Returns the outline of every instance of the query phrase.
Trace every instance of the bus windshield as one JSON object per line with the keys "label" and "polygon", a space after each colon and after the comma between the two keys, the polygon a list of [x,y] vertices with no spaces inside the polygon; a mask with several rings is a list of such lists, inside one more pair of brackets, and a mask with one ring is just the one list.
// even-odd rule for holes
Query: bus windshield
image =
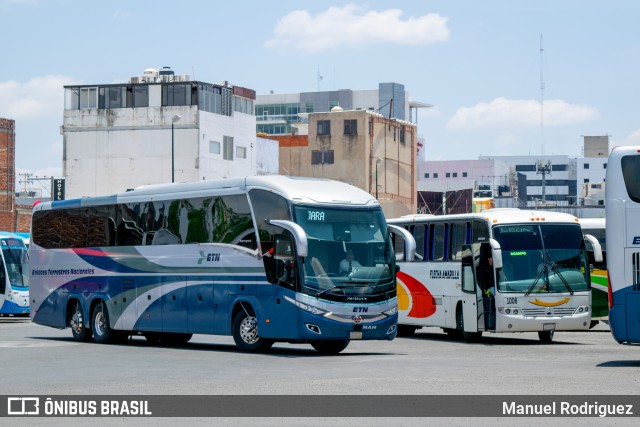
{"label": "bus windshield", "polygon": [[28,287],[29,274],[28,269],[28,254],[25,248],[7,247],[3,247],[2,250],[11,285],[13,286]]}
{"label": "bus windshield", "polygon": [[503,267],[498,276],[498,290],[503,292],[534,293],[554,293],[583,291],[589,289],[587,259],[581,231],[579,225],[524,224],[519,225],[496,226],[493,230],[494,238],[500,243]]}
{"label": "bus windshield", "polygon": [[308,244],[308,255],[305,259],[303,268],[304,280],[301,292],[324,299],[340,301],[368,301],[385,300],[395,296],[396,286],[394,279],[395,260],[390,243],[383,213],[380,209],[346,209],[302,206],[294,206],[295,221],[307,232]]}

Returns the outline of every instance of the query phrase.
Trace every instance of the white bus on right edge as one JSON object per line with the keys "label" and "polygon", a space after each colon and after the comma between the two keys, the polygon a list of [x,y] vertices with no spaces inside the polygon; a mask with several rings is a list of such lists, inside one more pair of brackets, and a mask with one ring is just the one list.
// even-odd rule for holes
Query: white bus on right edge
{"label": "white bus on right edge", "polygon": [[615,147],[609,156],[606,175],[606,234],[608,251],[607,266],[609,274],[609,319],[611,331],[614,338],[618,343],[635,344],[640,343],[640,146]]}
{"label": "white bus on right edge", "polygon": [[397,274],[399,336],[409,336],[422,326],[440,327],[449,335],[462,337],[467,341],[477,341],[484,332],[537,332],[542,343],[551,342],[555,331],[588,330],[591,323],[591,302],[590,267],[584,240],[589,240],[597,260],[603,259],[598,240],[587,234],[583,236],[578,218],[564,213],[511,209],[490,209],[480,213],[436,216],[430,215],[412,215],[388,220],[389,224],[404,228],[412,234],[416,243],[415,260],[405,261],[401,252],[403,244],[401,235],[393,235],[400,270]]}

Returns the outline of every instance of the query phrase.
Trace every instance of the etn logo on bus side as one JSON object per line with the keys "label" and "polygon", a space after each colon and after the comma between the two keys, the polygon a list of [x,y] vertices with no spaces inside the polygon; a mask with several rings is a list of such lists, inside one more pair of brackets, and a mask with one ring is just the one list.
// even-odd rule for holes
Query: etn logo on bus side
{"label": "etn logo on bus side", "polygon": [[220,253],[208,253],[207,256],[207,262],[216,262],[220,261]]}
{"label": "etn logo on bus side", "polygon": [[354,307],[353,310],[354,313],[367,313],[368,311],[368,307]]}
{"label": "etn logo on bus side", "polygon": [[640,245],[640,236],[634,236],[633,239],[633,243],[631,244],[636,245]]}

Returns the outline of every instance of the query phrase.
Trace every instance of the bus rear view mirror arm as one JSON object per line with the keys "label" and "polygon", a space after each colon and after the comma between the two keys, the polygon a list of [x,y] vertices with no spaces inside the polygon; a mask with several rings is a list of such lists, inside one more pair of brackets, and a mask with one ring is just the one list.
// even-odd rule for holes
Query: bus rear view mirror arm
{"label": "bus rear view mirror arm", "polygon": [[293,236],[296,242],[297,251],[297,255],[301,257],[306,257],[308,254],[308,245],[307,236],[303,228],[299,225],[291,221],[285,220],[266,220],[267,223],[284,229],[290,232]]}

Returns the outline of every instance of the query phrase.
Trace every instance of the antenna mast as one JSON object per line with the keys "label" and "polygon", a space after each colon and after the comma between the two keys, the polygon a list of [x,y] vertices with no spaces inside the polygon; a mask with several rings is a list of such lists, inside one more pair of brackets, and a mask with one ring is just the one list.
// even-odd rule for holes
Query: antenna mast
{"label": "antenna mast", "polygon": [[540,97],[541,113],[540,117],[541,129],[541,155],[544,156],[544,128],[543,130],[544,122],[544,93],[545,85],[543,77],[543,51],[544,53],[543,44],[543,37],[541,33],[540,38],[540,50],[539,48],[540,54]]}

